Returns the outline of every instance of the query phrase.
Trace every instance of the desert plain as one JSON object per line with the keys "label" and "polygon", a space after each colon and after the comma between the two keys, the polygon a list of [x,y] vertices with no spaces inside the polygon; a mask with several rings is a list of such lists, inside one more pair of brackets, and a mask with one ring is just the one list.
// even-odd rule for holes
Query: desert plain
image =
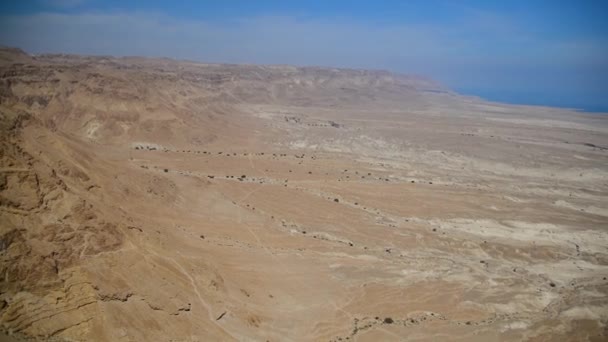
{"label": "desert plain", "polygon": [[429,79],[387,72],[314,67],[235,65],[129,57],[58,55],[32,55],[6,47],[0,56],[0,340],[105,341],[604,341],[608,339],[608,116],[558,108],[501,104],[457,93]]}

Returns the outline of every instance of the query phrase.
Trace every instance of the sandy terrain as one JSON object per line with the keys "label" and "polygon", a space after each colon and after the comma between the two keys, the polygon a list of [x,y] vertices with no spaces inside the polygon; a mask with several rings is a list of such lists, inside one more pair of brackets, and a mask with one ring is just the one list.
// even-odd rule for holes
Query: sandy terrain
{"label": "sandy terrain", "polygon": [[0,320],[3,334],[16,341],[29,338],[60,341],[497,341],[602,341],[608,339],[608,116],[583,114],[572,110],[497,104],[459,95],[427,79],[383,72],[276,66],[212,65],[156,59],[48,55],[32,57],[16,50],[0,50]]}

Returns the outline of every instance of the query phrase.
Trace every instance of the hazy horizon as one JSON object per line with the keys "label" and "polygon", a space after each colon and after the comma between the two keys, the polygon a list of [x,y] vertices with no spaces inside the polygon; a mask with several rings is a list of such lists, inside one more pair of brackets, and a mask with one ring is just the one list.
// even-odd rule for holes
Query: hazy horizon
{"label": "hazy horizon", "polygon": [[523,2],[464,1],[457,4],[445,1],[417,2],[385,2],[381,4],[359,1],[289,3],[274,1],[217,3],[190,1],[172,5],[161,1],[131,2],[84,0],[39,0],[0,4],[0,44],[21,48],[30,53],[66,53],[99,55],[161,57],[223,63],[283,64],[390,70],[395,72],[427,76],[458,92],[500,102],[575,108],[587,111],[608,111],[608,25],[604,20],[608,7],[597,1],[558,3],[549,1]]}

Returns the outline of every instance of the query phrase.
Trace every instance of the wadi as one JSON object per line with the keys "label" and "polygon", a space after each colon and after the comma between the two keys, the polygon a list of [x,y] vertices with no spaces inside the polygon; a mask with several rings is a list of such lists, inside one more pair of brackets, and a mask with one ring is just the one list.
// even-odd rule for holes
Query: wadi
{"label": "wadi", "polygon": [[0,340],[116,341],[606,341],[608,333],[608,116],[567,109],[502,104],[462,95],[430,79],[382,71],[311,67],[214,64],[151,58],[65,55],[30,55],[18,49],[3,48],[0,57]]}

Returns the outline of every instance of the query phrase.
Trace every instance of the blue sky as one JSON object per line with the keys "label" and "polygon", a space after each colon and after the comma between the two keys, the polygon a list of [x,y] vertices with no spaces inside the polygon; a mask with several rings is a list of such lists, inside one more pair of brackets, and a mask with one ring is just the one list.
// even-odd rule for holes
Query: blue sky
{"label": "blue sky", "polygon": [[35,1],[5,1],[0,4],[0,44],[20,47],[31,53],[56,52],[87,54],[159,56],[213,62],[313,65],[383,69],[429,76],[460,92],[507,102],[575,107],[590,110],[608,111],[608,1],[534,1],[235,1],[106,1],[84,0],[39,0]]}

